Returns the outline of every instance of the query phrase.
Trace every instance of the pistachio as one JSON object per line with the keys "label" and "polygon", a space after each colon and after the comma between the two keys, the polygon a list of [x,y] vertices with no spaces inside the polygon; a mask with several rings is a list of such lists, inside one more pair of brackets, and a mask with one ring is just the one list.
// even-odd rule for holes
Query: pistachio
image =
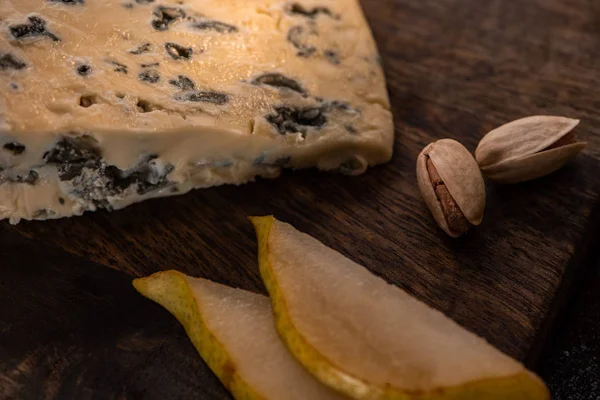
{"label": "pistachio", "polygon": [[578,141],[572,130],[579,124],[579,120],[554,116],[533,116],[514,121],[504,125],[488,133],[480,142],[474,154],[483,174],[488,178],[503,183],[518,183],[538,178],[549,174],[561,168],[584,148],[586,143]]}
{"label": "pistachio", "polygon": [[485,184],[476,161],[466,148],[455,140],[445,139],[427,145],[417,158],[417,177],[420,190],[423,197],[434,218],[440,227],[449,235],[456,238],[464,234],[473,226],[479,225],[483,218],[486,200]]}

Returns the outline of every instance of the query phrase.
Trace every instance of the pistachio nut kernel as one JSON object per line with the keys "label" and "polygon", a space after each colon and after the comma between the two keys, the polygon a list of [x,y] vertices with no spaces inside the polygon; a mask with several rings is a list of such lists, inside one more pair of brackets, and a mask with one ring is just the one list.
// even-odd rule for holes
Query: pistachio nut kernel
{"label": "pistachio nut kernel", "polygon": [[483,218],[486,200],[485,184],[476,161],[466,148],[455,140],[447,139],[442,139],[425,147],[418,157],[417,162],[417,178],[419,187],[424,200],[439,226],[449,235],[456,238],[464,234],[473,226],[479,225]]}
{"label": "pistachio nut kernel", "polygon": [[514,121],[504,125],[488,133],[480,142],[474,154],[483,174],[488,178],[503,183],[518,183],[542,177],[558,170],[585,148],[586,143],[577,140],[573,130],[579,123],[579,120],[555,116],[533,116]]}

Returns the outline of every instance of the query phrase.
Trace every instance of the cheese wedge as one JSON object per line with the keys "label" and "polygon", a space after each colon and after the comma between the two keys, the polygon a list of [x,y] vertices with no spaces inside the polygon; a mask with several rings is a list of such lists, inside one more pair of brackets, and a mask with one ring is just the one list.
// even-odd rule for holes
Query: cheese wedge
{"label": "cheese wedge", "polygon": [[5,0],[0,3],[0,217],[16,223],[21,219],[47,219],[81,214],[87,210],[118,209],[149,198],[180,194],[196,188],[249,182],[258,176],[276,178],[282,168],[316,168],[355,175],[364,172],[368,166],[389,161],[392,152],[393,126],[385,81],[375,43],[357,0],[185,0]]}

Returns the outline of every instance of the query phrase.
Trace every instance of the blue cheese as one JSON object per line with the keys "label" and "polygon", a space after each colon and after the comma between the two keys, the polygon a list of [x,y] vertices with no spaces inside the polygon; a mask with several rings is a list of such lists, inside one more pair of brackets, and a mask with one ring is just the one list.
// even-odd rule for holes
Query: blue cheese
{"label": "blue cheese", "polygon": [[370,30],[356,0],[310,0],[288,1],[266,0],[129,0],[4,0],[0,5],[0,219],[44,219],[78,215],[88,210],[117,209],[148,198],[182,194],[192,189],[224,184],[243,184],[257,177],[277,177],[282,168],[316,168],[360,175],[369,166],[389,161],[392,153],[393,127],[385,80]]}

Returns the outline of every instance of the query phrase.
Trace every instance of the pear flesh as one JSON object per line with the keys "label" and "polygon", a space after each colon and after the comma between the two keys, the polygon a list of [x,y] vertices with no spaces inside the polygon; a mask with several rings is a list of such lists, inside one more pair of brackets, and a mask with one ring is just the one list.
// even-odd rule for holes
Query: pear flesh
{"label": "pear flesh", "polygon": [[319,400],[341,400],[346,398],[322,384],[303,369],[287,350],[276,332],[270,301],[265,296],[226,286],[203,279],[193,278],[175,271],[158,272],[148,277],[134,280],[133,284],[140,293],[164,307],[178,319],[201,356],[236,399],[279,400],[283,399],[298,400],[312,399]]}
{"label": "pear flesh", "polygon": [[280,336],[297,359],[319,380],[355,399],[491,399],[495,400],[548,399],[549,395],[543,382],[518,362],[498,350],[481,338],[463,328],[440,312],[419,301],[398,287],[389,284],[366,269],[315,239],[272,217],[252,217],[258,235],[260,272],[271,298]]}

